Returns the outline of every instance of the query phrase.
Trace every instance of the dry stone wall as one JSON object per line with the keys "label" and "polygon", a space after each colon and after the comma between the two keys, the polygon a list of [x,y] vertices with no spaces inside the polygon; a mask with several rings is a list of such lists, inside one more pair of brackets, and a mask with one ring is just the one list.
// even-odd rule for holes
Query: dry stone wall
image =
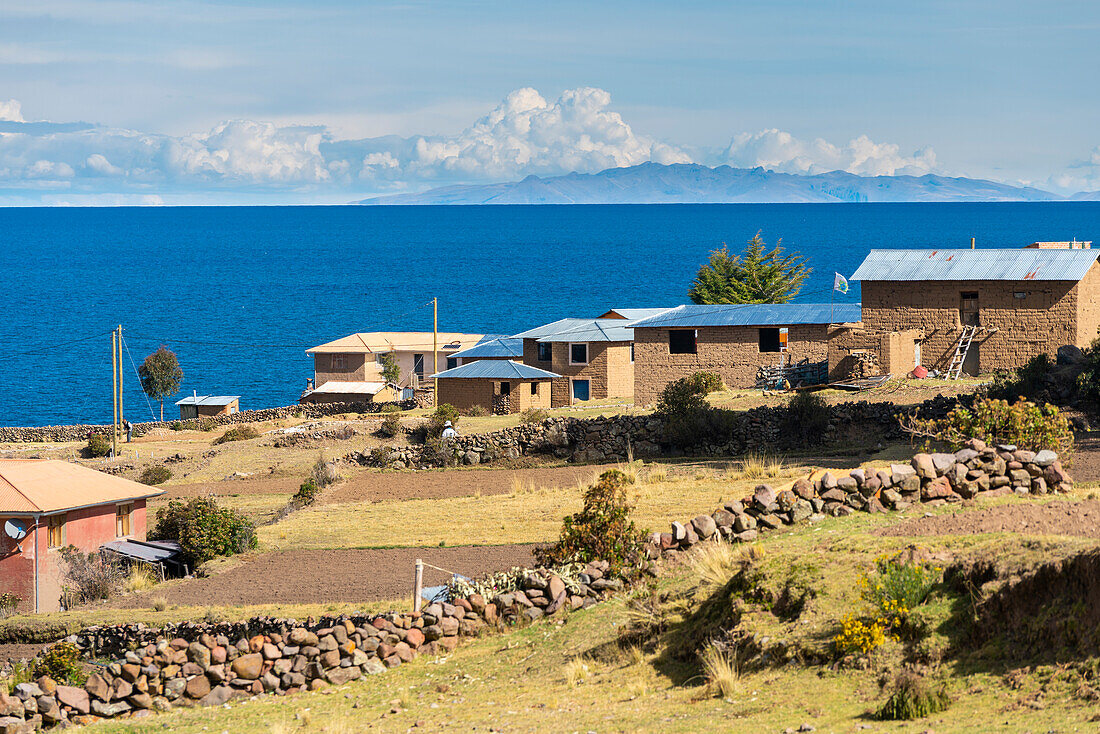
{"label": "dry stone wall", "polygon": [[[255,410],[241,411],[235,414],[196,419],[134,423],[134,432],[138,437],[156,429],[168,429],[178,423],[183,429],[196,430],[203,425],[218,426],[285,419],[298,416],[315,419],[327,416],[347,413],[370,414],[380,413],[387,403],[314,403]],[[89,433],[109,433],[112,426],[99,424],[32,427],[0,427],[0,443],[17,442],[57,442],[85,440]],[[417,407],[416,401],[406,401],[395,404],[405,410]]]}

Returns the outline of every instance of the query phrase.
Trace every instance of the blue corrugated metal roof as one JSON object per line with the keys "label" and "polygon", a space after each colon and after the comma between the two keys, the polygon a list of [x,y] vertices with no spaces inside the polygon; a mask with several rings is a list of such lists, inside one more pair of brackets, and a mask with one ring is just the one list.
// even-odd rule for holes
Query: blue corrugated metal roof
{"label": "blue corrugated metal roof", "polygon": [[852,276],[854,281],[942,281],[995,280],[1077,281],[1083,278],[1100,254],[1096,250],[1046,249],[1020,249],[872,250]]}
{"label": "blue corrugated metal roof", "polygon": [[634,322],[634,328],[671,327],[746,326],[782,326],[857,322],[861,320],[861,308],[858,304],[743,304],[721,305],[684,305],[650,318]]}
{"label": "blue corrugated metal roof", "polygon": [[476,359],[522,357],[522,338],[496,335],[491,337],[487,337],[471,348],[449,355],[450,358],[478,358]]}
{"label": "blue corrugated metal roof", "polygon": [[536,380],[557,378],[561,375],[509,360],[483,360],[469,363],[432,375],[430,379],[460,378],[469,379],[485,379],[508,380],[517,379]]}
{"label": "blue corrugated metal roof", "polygon": [[[566,318],[514,335],[517,339],[533,338],[541,342],[621,342],[634,340],[632,327],[637,319],[607,318],[588,319]],[[626,309],[615,311],[622,314],[628,312],[639,315],[654,316],[664,313],[668,309]]]}
{"label": "blue corrugated metal roof", "polygon": [[611,309],[608,313],[613,312],[626,319],[631,320],[638,320],[654,316],[669,309],[666,307],[664,308],[625,308],[627,309],[615,308]]}

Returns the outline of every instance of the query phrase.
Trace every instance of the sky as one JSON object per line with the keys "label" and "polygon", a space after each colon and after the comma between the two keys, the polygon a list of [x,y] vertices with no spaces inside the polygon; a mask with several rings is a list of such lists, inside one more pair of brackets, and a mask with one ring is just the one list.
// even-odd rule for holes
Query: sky
{"label": "sky", "polygon": [[375,195],[609,168],[647,162],[721,164],[803,173],[843,170],[865,175],[937,173],[1030,185],[1064,194],[1100,189],[1100,98],[1094,84],[1100,65],[1100,4],[1093,1],[806,2],[618,2],[526,2],[369,2],[216,2],[189,0],[4,0],[0,5],[0,205],[343,203]]}

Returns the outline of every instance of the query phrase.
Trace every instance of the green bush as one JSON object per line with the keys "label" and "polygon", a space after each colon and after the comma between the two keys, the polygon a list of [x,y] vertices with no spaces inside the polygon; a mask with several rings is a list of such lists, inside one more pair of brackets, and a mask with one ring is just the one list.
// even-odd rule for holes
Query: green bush
{"label": "green bush", "polygon": [[256,548],[257,540],[253,523],[237,511],[219,507],[212,498],[194,498],[186,501],[173,499],[166,508],[158,509],[155,526],[148,536],[153,540],[168,540],[178,542],[182,548],[185,561],[193,568],[217,556],[228,556]]}
{"label": "green bush", "polygon": [[217,422],[212,418],[203,418],[198,420],[195,426],[198,430],[205,432],[212,432],[217,426]]}
{"label": "green bush", "polygon": [[399,415],[391,413],[386,415],[379,427],[378,431],[381,436],[389,438],[393,438],[399,434],[401,430],[401,420]]}
{"label": "green bush", "polygon": [[483,406],[479,404],[475,404],[467,408],[463,415],[470,417],[483,417],[489,414],[488,410]]}
{"label": "green bush", "polygon": [[248,440],[257,438],[261,435],[256,428],[250,425],[241,425],[230,428],[221,436],[213,441],[213,445],[217,445],[235,441]]}
{"label": "green bush", "polygon": [[1009,403],[1004,400],[983,398],[976,401],[971,408],[956,407],[943,419],[912,419],[906,427],[910,432],[940,441],[958,450],[969,438],[977,438],[989,444],[1009,444],[1031,450],[1051,449],[1066,458],[1073,451],[1074,439],[1068,420],[1055,406],[1048,404],[1041,406],[1026,400]]}
{"label": "green bush", "polygon": [[519,415],[520,423],[525,424],[531,424],[540,423],[550,417],[550,415],[548,411],[536,408],[528,408]]}
{"label": "green bush", "polygon": [[1084,353],[1085,359],[1077,379],[1077,386],[1078,396],[1081,401],[1095,410],[1100,408],[1100,338],[1097,338]]}
{"label": "green bush", "polygon": [[22,599],[14,593],[8,592],[4,592],[0,594],[0,619],[3,619],[14,614]]}
{"label": "green bush", "polygon": [[139,479],[140,482],[147,485],[159,485],[170,479],[172,475],[167,466],[155,465],[146,468],[142,473]]}
{"label": "green bush", "polygon": [[559,539],[555,544],[536,548],[534,557],[543,566],[558,566],[570,563],[585,563],[598,560],[608,561],[611,575],[627,574],[640,560],[644,532],[636,528],[630,517],[631,508],[624,488],[634,480],[619,470],[608,470],[585,492],[583,510],[564,519]]}
{"label": "green bush", "polygon": [[915,672],[906,670],[899,674],[893,682],[893,690],[885,704],[877,713],[877,717],[882,720],[911,720],[925,717],[946,710],[950,705],[950,700],[943,682],[931,684]]}
{"label": "green bush", "polygon": [[725,386],[721,376],[717,372],[701,371],[697,371],[688,378],[692,380],[704,390],[706,394],[717,392],[723,390]]}
{"label": "green bush", "polygon": [[92,433],[89,437],[83,453],[86,458],[99,458],[107,456],[111,450],[111,443],[105,435],[98,433]]}
{"label": "green bush", "polygon": [[994,381],[985,389],[986,397],[1008,400],[1015,400],[1021,397],[1031,400],[1035,400],[1045,393],[1046,380],[1054,366],[1046,353],[1042,353],[1032,357],[1021,367],[1011,373],[999,372],[994,376]]}
{"label": "green bush", "polygon": [[294,503],[301,507],[307,506],[313,503],[322,489],[310,478],[300,485],[299,489],[291,499]]}
{"label": "green bush", "polygon": [[81,666],[81,651],[76,645],[70,642],[62,641],[51,646],[35,660],[33,673],[35,677],[47,676],[56,682],[72,686],[82,686],[88,679]]}
{"label": "green bush", "polygon": [[169,428],[174,431],[181,431],[184,427],[183,423],[179,420],[175,420],[169,424]]}
{"label": "green bush", "polygon": [[861,598],[871,606],[878,617],[887,621],[890,628],[897,629],[901,627],[910,613],[927,599],[933,588],[939,583],[943,569],[931,564],[907,560],[896,556],[891,558],[884,555],[875,560],[875,574],[863,576],[859,582]]}
{"label": "green bush", "polygon": [[401,406],[395,403],[383,403],[379,411],[382,414],[393,414],[402,412]]}
{"label": "green bush", "polygon": [[707,405],[705,398],[707,391],[701,380],[692,375],[668,383],[662,391],[657,404],[655,412],[667,418],[675,418],[685,416],[693,412],[704,409]]}
{"label": "green bush", "polygon": [[785,432],[788,438],[798,437],[802,443],[811,443],[814,439],[823,436],[829,424],[830,414],[830,409],[825,399],[817,393],[805,391],[795,392],[787,407],[787,417],[785,423]]}

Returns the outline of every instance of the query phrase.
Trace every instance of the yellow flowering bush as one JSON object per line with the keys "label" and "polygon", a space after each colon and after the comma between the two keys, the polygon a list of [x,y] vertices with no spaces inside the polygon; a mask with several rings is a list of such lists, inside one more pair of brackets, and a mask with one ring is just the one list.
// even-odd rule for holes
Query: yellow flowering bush
{"label": "yellow flowering bush", "polygon": [[863,653],[868,653],[885,643],[888,638],[886,620],[880,619],[868,621],[855,614],[849,614],[841,621],[841,630],[833,639],[834,645],[839,653],[844,654],[856,652]]}

